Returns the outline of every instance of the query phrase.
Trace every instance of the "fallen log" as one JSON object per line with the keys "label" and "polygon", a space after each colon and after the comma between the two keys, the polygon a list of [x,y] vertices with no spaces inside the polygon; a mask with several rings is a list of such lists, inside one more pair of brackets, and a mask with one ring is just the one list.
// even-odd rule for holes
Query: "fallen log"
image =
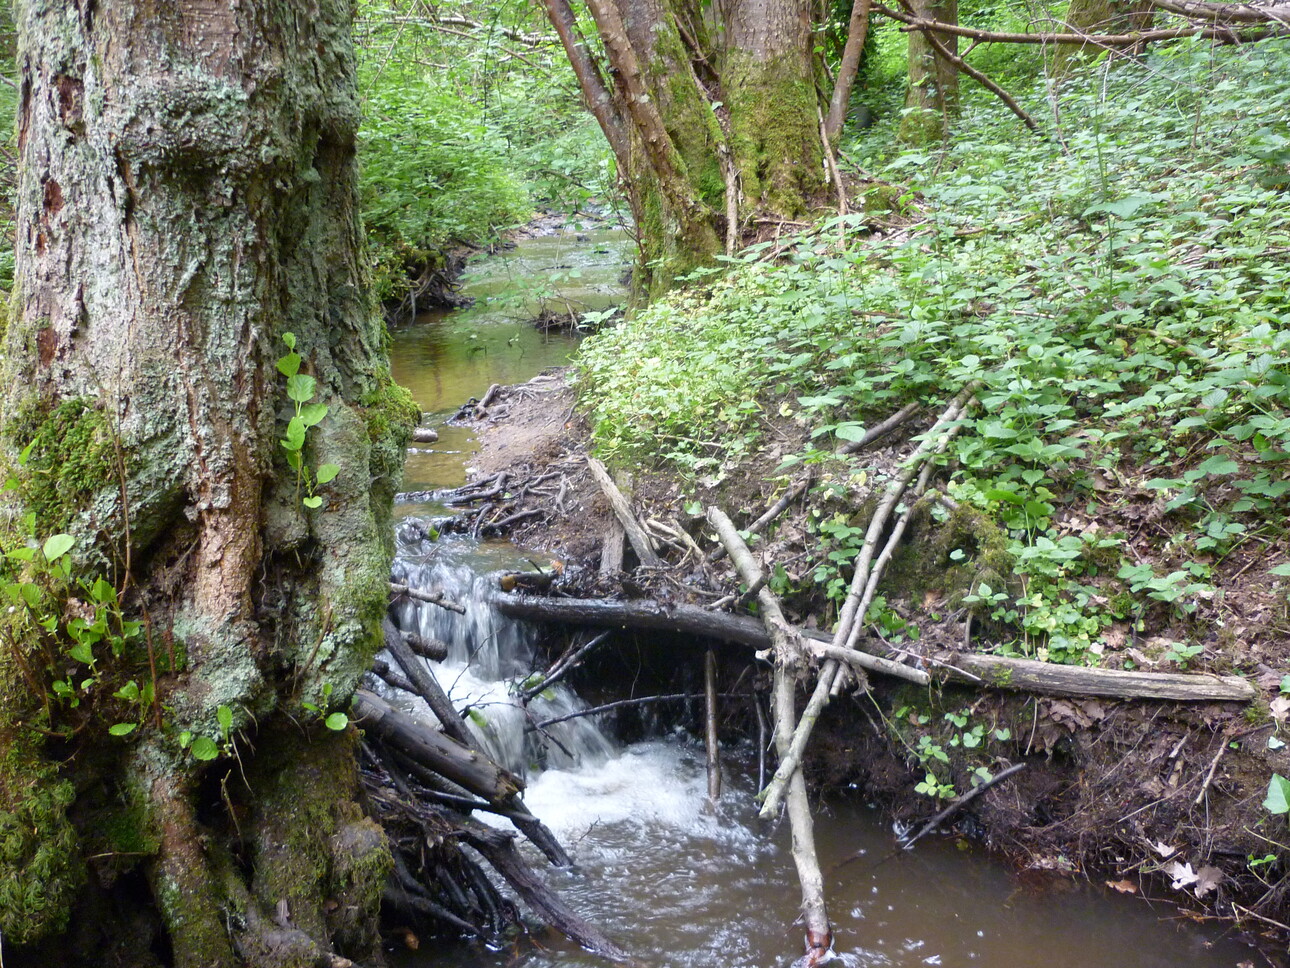
{"label": "fallen log", "polygon": [[[868,671],[898,676],[922,684],[951,681],[958,685],[1031,691],[1044,694],[1079,696],[1095,695],[1124,699],[1169,699],[1183,701],[1249,701],[1255,694],[1253,687],[1240,677],[1185,673],[1149,673],[1087,668],[976,654],[946,653],[931,657],[941,666],[932,674],[870,653],[826,646],[830,637],[814,630],[800,630],[807,651],[820,657],[853,661]],[[504,615],[536,621],[626,629],[631,628],[661,630],[734,643],[762,650],[771,647],[770,639],[761,623],[751,617],[714,612],[690,605],[664,605],[650,601],[620,601],[596,599],[547,599],[530,596],[496,595],[492,601]]]}
{"label": "fallen log", "polygon": [[412,759],[482,798],[492,801],[504,801],[518,793],[523,787],[522,781],[490,760],[412,717],[395,709],[387,702],[369,691],[360,689],[355,693],[354,710],[360,726]]}
{"label": "fallen log", "polygon": [[1042,694],[1073,696],[1098,696],[1122,699],[1157,699],[1181,701],[1250,701],[1257,695],[1254,686],[1242,677],[1191,673],[1165,673],[1130,671],[1062,665],[1018,658],[959,653],[946,653],[939,656],[948,677],[956,681],[966,680],[969,675],[975,677],[974,685]]}

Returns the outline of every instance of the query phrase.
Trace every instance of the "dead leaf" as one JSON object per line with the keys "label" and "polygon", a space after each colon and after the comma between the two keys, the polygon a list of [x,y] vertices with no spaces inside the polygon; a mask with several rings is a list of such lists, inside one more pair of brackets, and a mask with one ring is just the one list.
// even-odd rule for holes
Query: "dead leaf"
{"label": "dead leaf", "polygon": [[1290,697],[1286,696],[1278,696],[1269,703],[1269,711],[1273,718],[1278,722],[1285,722],[1290,712]]}
{"label": "dead leaf", "polygon": [[1198,876],[1189,863],[1183,863],[1176,861],[1163,868],[1163,872],[1172,878],[1172,889],[1180,890],[1198,881]]}
{"label": "dead leaf", "polygon": [[1125,629],[1119,626],[1112,626],[1104,631],[1101,637],[1101,640],[1107,648],[1118,649],[1122,647],[1127,639],[1127,635]]}
{"label": "dead leaf", "polygon": [[930,609],[941,601],[942,597],[942,593],[937,590],[928,590],[924,596],[922,606],[925,610]]}
{"label": "dead leaf", "polygon": [[1162,857],[1167,858],[1177,852],[1178,848],[1166,844],[1162,841],[1157,841],[1148,845]]}
{"label": "dead leaf", "polygon": [[1197,873],[1195,892],[1197,898],[1202,898],[1208,893],[1216,888],[1224,879],[1224,873],[1216,867],[1207,865],[1201,868]]}
{"label": "dead leaf", "polygon": [[1106,886],[1118,892],[1128,894],[1138,894],[1138,887],[1132,881],[1126,880],[1113,881],[1109,880],[1105,881]]}

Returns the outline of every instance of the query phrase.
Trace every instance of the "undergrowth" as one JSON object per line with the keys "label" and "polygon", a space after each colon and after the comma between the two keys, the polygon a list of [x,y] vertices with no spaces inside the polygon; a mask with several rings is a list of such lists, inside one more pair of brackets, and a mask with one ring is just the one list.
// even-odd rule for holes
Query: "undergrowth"
{"label": "undergrowth", "polygon": [[[893,184],[902,224],[876,233],[861,215],[827,219],[795,241],[773,265],[762,245],[737,256],[729,269],[587,341],[581,356],[582,393],[600,451],[612,459],[656,462],[708,484],[719,483],[773,441],[772,425],[792,420],[811,433],[811,445],[785,460],[781,474],[804,462],[836,467],[835,446],[914,400],[935,414],[966,384],[979,380],[978,405],[946,454],[943,490],[954,503],[983,511],[1006,535],[1014,569],[1001,588],[975,582],[963,601],[1008,634],[1005,647],[1056,661],[1097,662],[1107,630],[1118,621],[1140,630],[1148,612],[1181,629],[1215,604],[1214,574],[1235,551],[1274,546],[1285,532],[1290,446],[1290,294],[1290,199],[1285,192],[1290,150],[1290,92],[1284,84],[1290,45],[1279,40],[1237,50],[1188,41],[1154,52],[1143,63],[1100,64],[1061,86],[1057,128],[1033,137],[1000,105],[973,94],[946,150],[896,152],[876,175]],[[843,536],[820,532],[816,578],[827,588],[857,551],[860,529]],[[1147,557],[1131,550],[1122,527],[1133,513],[1157,540]],[[1169,658],[1184,667],[1202,650],[1177,642]],[[864,477],[863,454],[840,477]],[[1043,80],[1025,95],[1043,104]]]}

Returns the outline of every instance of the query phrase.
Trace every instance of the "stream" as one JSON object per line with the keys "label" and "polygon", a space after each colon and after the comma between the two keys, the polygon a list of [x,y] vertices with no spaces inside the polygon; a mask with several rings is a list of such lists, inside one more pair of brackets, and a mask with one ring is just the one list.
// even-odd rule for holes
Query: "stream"
{"label": "stream", "polygon": [[[647,966],[786,966],[803,947],[797,918],[799,896],[786,823],[764,826],[755,817],[756,752],[750,745],[722,751],[726,787],[716,812],[708,808],[703,747],[687,734],[666,735],[624,747],[587,717],[552,726],[547,741],[524,729],[525,715],[511,700],[507,685],[531,673],[537,629],[497,615],[485,602],[489,572],[529,567],[524,551],[504,541],[477,541],[455,534],[428,541],[424,523],[448,512],[434,501],[398,506],[396,580],[443,591],[468,607],[465,616],[410,601],[400,606],[399,626],[449,643],[449,657],[431,665],[459,708],[469,703],[471,726],[497,760],[527,779],[526,803],[566,845],[580,867],[577,873],[537,867],[574,907]],[[838,955],[848,966],[992,966],[996,968],[1234,968],[1252,957],[1245,945],[1181,919],[1172,904],[1156,905],[1114,894],[1097,882],[1017,873],[980,847],[933,835],[908,852],[894,851],[891,826],[858,792],[815,805],[816,835]],[[478,301],[466,310],[426,314],[392,334],[393,375],[435,419],[440,441],[409,454],[405,490],[449,489],[464,482],[475,438],[469,430],[441,425],[470,397],[480,397],[492,383],[516,383],[569,360],[577,341],[567,335],[544,335],[526,323],[557,284],[570,301],[598,310],[623,299],[620,275],[632,247],[619,232],[597,230],[528,240],[469,269],[464,290]],[[392,963],[409,968],[600,966],[608,964],[548,931],[498,948],[465,940],[392,953]],[[536,719],[554,718],[587,705],[562,684],[529,705]],[[419,699],[387,690],[390,701],[434,721]]]}

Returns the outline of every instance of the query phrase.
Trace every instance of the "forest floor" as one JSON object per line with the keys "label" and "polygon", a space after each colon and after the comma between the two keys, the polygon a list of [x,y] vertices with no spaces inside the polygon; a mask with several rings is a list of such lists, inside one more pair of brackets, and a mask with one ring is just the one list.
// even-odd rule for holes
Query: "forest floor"
{"label": "forest floor", "polygon": [[[1271,773],[1290,774],[1290,753],[1280,737],[1290,706],[1279,687],[1290,657],[1284,602],[1260,577],[1259,547],[1229,557],[1211,581],[1222,612],[1209,634],[1197,640],[1197,624],[1162,606],[1103,635],[1102,665],[1144,670],[1238,672],[1258,689],[1254,702],[1177,702],[1048,696],[968,685],[930,689],[873,675],[869,691],[842,696],[827,706],[807,755],[807,775],[820,792],[858,789],[904,824],[918,823],[984,771],[1024,762],[1028,769],[975,799],[958,817],[954,835],[982,839],[1026,869],[1099,880],[1115,890],[1173,905],[1183,919],[1223,919],[1263,950],[1269,964],[1283,965],[1290,913],[1290,878],[1283,871],[1284,818],[1271,817],[1263,804]],[[548,594],[585,598],[642,599],[705,606],[740,589],[728,564],[706,560],[714,545],[701,512],[708,504],[723,508],[739,524],[756,518],[785,488],[772,474],[779,453],[763,452],[710,488],[646,469],[616,476],[666,564],[642,569],[628,547],[623,568],[602,568],[600,555],[613,518],[608,500],[586,467],[591,435],[566,372],[553,370],[521,386],[505,388],[475,422],[482,444],[472,463],[477,482],[505,474],[501,498],[463,513],[459,527],[473,527],[532,511],[510,532],[514,541],[547,554],[559,574]],[[991,626],[951,599],[946,550],[971,539],[971,519],[918,514],[882,585],[890,654],[912,664],[943,650],[992,651]],[[790,574],[808,567],[818,495],[795,501],[754,548],[766,566]],[[1144,557],[1158,544],[1158,499],[1118,483],[1117,517],[1097,515],[1068,522],[1072,529],[1116,530],[1138,537]],[[895,466],[933,416],[925,415],[864,454],[872,472]],[[787,597],[788,619],[806,628],[828,628],[833,618],[827,601]],[[747,666],[747,653],[722,661],[723,688],[732,686]],[[735,717],[722,725],[730,739],[755,735],[756,724]],[[802,446],[801,433],[788,424],[779,429],[785,454]],[[922,633],[915,639],[900,634],[915,621]],[[863,494],[848,498],[857,510],[868,506]],[[675,654],[658,664],[676,670]]]}

